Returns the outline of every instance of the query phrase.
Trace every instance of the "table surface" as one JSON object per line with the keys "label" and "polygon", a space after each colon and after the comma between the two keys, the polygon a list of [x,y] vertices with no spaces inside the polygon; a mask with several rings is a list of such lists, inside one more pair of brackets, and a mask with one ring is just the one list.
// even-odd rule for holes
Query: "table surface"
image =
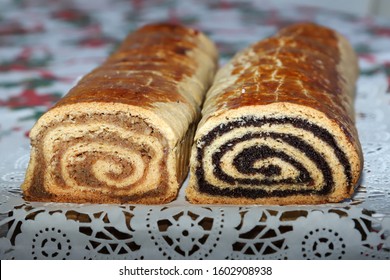
{"label": "table surface", "polygon": [[[0,19],[0,255],[2,259],[252,259],[390,259],[390,102],[390,21],[378,18],[361,18],[325,10],[290,5],[274,6],[268,1],[135,1],[116,0],[80,1],[51,1],[1,0]],[[81,205],[25,202],[20,190],[29,158],[29,131],[37,119],[72,87],[77,79],[98,65],[114,49],[127,33],[144,24],[159,21],[179,22],[202,30],[216,42],[220,52],[220,63],[225,63],[234,53],[250,44],[268,36],[285,25],[300,21],[313,21],[333,28],[346,36],[358,53],[361,73],[357,86],[356,107],[356,122],[364,152],[365,164],[359,188],[352,199],[338,204],[315,206],[196,206],[187,204],[182,191],[177,200],[167,205],[154,206],[132,205]]]}

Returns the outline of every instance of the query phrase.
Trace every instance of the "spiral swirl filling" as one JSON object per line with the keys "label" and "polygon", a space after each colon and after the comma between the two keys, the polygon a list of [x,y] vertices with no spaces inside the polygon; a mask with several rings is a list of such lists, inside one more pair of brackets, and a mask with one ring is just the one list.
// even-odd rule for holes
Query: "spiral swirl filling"
{"label": "spiral swirl filling", "polygon": [[[344,183],[350,190],[352,186],[351,166],[346,155],[340,147],[332,134],[326,129],[304,119],[288,117],[280,118],[265,117],[261,118],[248,116],[238,120],[233,120],[217,126],[197,141],[196,157],[198,162],[195,172],[199,187],[199,191],[212,195],[235,197],[257,198],[273,196],[284,197],[296,194],[303,195],[317,194],[322,195],[331,193],[335,186],[334,176],[344,178]],[[209,170],[204,166],[213,166]]]}
{"label": "spiral swirl filling", "polygon": [[[62,195],[69,195],[77,192],[82,194],[78,199],[88,201],[87,196],[99,194],[118,201],[129,201],[141,198],[147,195],[163,195],[167,187],[165,181],[160,179],[168,176],[166,166],[168,148],[162,135],[155,129],[146,124],[144,120],[134,116],[118,113],[110,115],[96,115],[92,117],[87,115],[66,116],[62,122],[51,123],[46,130],[41,132],[37,140],[38,146],[38,162],[46,167],[37,169],[34,177],[37,182],[33,185],[42,187],[32,189],[39,197],[48,197]],[[43,180],[43,184],[37,181]]]}

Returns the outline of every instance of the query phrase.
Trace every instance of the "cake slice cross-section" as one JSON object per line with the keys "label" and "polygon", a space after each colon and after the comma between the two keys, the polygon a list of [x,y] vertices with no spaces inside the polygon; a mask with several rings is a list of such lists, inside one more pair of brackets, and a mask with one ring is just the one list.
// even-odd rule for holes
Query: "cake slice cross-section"
{"label": "cake slice cross-section", "polygon": [[360,177],[363,164],[362,151],[354,121],[354,110],[353,106],[355,86],[359,71],[356,54],[347,40],[334,30],[311,23],[299,23],[282,28],[277,34],[254,44],[235,55],[216,75],[213,85],[208,92],[202,112],[203,116],[197,130],[192,151],[189,186],[186,191],[188,200],[193,203],[210,204],[315,204],[341,201],[351,196]]}
{"label": "cake slice cross-section", "polygon": [[205,94],[211,83],[217,67],[217,50],[213,43],[202,33],[194,29],[172,24],[161,23],[145,25],[129,35],[112,55],[108,57],[104,63],[86,75],[52,108],[39,119],[31,131],[31,158],[22,188],[26,200],[41,201],[86,203],[133,203],[156,204],[169,202],[176,197],[180,186],[187,175],[190,151],[196,126],[200,118],[200,110]]}

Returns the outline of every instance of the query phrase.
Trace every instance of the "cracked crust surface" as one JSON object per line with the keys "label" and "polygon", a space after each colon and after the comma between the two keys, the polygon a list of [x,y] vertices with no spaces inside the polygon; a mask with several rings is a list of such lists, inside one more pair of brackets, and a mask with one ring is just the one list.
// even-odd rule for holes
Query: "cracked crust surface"
{"label": "cracked crust surface", "polygon": [[273,204],[310,204],[330,202],[336,202],[349,197],[353,192],[360,175],[363,163],[362,153],[354,120],[354,111],[353,106],[355,83],[358,76],[358,67],[356,55],[347,40],[335,31],[321,26],[309,23],[302,23],[286,27],[273,36],[254,44],[240,52],[217,73],[215,80],[207,95],[192,151],[190,181],[186,196],[192,203]]}

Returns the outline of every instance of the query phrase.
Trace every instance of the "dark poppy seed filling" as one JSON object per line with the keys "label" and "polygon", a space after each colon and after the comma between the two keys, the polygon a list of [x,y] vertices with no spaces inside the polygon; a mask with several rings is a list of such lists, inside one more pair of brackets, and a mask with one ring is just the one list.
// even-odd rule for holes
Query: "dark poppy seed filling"
{"label": "dark poppy seed filling", "polygon": [[[254,198],[273,196],[284,197],[296,194],[305,195],[317,194],[324,195],[331,193],[334,188],[334,181],[331,168],[326,160],[318,151],[319,147],[314,147],[304,140],[295,135],[278,132],[268,132],[260,130],[262,126],[283,125],[291,125],[298,130],[303,130],[309,132],[315,137],[329,145],[333,150],[336,157],[344,169],[343,171],[347,180],[348,188],[352,188],[352,182],[351,167],[346,155],[338,145],[332,134],[325,129],[304,119],[287,117],[283,118],[256,118],[249,115],[241,119],[229,122],[216,127],[199,140],[197,148],[197,159],[199,164],[195,172],[199,187],[199,191],[212,195]],[[249,175],[244,178],[232,176],[225,173],[221,165],[222,158],[227,152],[232,151],[237,144],[255,139],[261,139],[265,141],[273,139],[292,147],[303,154],[322,172],[323,184],[320,189],[309,188],[314,184],[314,180],[304,165],[284,151],[272,148],[266,145],[255,145],[244,148],[237,153],[232,161],[232,166],[242,174]],[[203,161],[205,149],[215,140],[236,128],[249,127],[260,128],[254,132],[249,132],[236,138],[228,140],[212,153],[213,175],[219,180],[226,183],[226,187],[222,188],[214,185],[207,181],[203,165]],[[294,167],[297,172],[297,176],[275,179],[282,171],[280,166],[272,162],[274,157]],[[305,185],[305,188],[294,188],[282,189],[272,187],[281,184],[294,185]],[[255,167],[256,161],[270,159],[270,165]],[[263,174],[261,180],[254,175]],[[242,185],[250,185],[250,189]]]}
{"label": "dark poppy seed filling", "polygon": [[[266,176],[279,175],[281,174],[281,169],[279,166],[271,164],[271,165],[264,167],[263,166],[259,168],[253,167],[256,161],[259,159],[267,158],[270,155],[279,157],[291,163],[296,162],[290,157],[282,153],[272,153],[271,149],[265,146],[258,147],[254,147],[246,148],[234,159],[234,165],[238,171],[244,174],[253,174],[260,173]],[[214,162],[217,164],[219,158],[216,158]]]}
{"label": "dark poppy seed filling", "polygon": [[358,58],[346,38],[334,30],[312,23],[298,23],[283,28],[273,35],[257,42],[240,51],[217,72],[213,84],[206,96],[202,110],[202,117],[195,136],[196,142],[192,150],[189,185],[186,191],[186,197],[191,203],[204,204],[228,204],[241,205],[256,204],[271,205],[316,204],[339,202],[351,197],[361,174],[364,159],[354,120],[354,90],[359,73]]}

